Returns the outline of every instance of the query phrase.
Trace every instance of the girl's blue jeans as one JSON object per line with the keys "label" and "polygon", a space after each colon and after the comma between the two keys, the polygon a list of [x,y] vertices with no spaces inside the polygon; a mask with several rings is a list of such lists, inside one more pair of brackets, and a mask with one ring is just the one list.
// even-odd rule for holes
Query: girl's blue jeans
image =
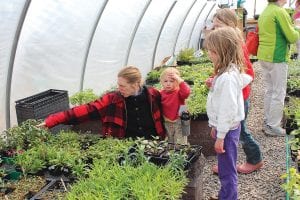
{"label": "girl's blue jeans", "polygon": [[252,136],[252,135],[247,128],[246,121],[248,113],[250,102],[249,104],[249,99],[245,100],[244,101],[245,118],[242,122],[241,120],[241,126],[240,141],[242,145],[242,147],[246,155],[246,161],[249,163],[254,165],[262,161],[262,156],[259,145],[254,139]]}

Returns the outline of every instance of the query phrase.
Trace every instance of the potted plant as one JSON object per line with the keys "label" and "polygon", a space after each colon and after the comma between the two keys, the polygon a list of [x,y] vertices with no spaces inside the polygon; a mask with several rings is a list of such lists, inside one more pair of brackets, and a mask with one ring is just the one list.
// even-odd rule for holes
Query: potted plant
{"label": "potted plant", "polygon": [[295,168],[291,167],[289,168],[289,172],[282,175],[281,177],[282,179],[286,179],[286,183],[282,184],[282,188],[286,191],[291,199],[299,199],[300,197],[300,175]]}
{"label": "potted plant", "polygon": [[[74,106],[76,106],[88,103],[93,101],[99,98],[99,96],[94,93],[92,89],[86,89],[76,93],[71,96],[70,97],[70,103]],[[101,134],[102,134],[102,125],[100,120],[96,120],[94,121],[89,121],[78,124],[73,126],[72,130],[76,132],[86,133]]]}

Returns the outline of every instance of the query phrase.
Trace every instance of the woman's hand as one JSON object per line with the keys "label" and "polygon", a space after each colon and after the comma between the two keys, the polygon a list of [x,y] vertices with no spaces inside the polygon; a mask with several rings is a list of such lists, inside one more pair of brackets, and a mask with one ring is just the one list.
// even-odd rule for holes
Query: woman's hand
{"label": "woman's hand", "polygon": [[214,146],[216,153],[220,154],[225,153],[224,146],[224,139],[217,138],[217,139]]}
{"label": "woman's hand", "polygon": [[36,126],[36,127],[41,128],[45,128],[46,127],[46,123],[44,122],[41,123],[37,125]]}

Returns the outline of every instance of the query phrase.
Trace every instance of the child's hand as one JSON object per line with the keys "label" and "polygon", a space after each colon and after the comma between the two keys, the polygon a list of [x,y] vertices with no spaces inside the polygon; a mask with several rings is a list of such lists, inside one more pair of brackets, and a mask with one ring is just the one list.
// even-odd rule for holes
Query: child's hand
{"label": "child's hand", "polygon": [[211,138],[216,139],[216,129],[214,128],[212,128],[210,134]]}
{"label": "child's hand", "polygon": [[224,146],[224,139],[217,138],[217,139],[214,146],[216,153],[220,154],[225,153]]}
{"label": "child's hand", "polygon": [[212,77],[208,78],[205,82],[206,86],[209,88],[212,86],[213,78]]}
{"label": "child's hand", "polygon": [[169,76],[170,78],[175,80],[179,83],[183,82],[184,81],[178,74],[174,73],[170,73]]}

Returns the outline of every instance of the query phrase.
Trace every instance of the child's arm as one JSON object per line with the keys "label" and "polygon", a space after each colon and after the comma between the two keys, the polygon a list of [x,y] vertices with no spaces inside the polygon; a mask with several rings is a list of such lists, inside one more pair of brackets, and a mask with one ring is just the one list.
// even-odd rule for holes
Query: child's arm
{"label": "child's arm", "polygon": [[217,138],[217,139],[214,146],[216,153],[221,154],[221,153],[225,153],[224,146],[224,139],[221,139]]}
{"label": "child's arm", "polygon": [[218,118],[216,127],[217,129],[217,138],[222,139],[224,139],[228,131],[232,128],[234,120],[238,111],[238,91],[240,91],[236,88],[239,87],[236,82],[228,73],[223,73],[225,74],[220,77],[219,76],[219,81],[217,90],[222,98],[223,99],[219,102],[217,114]]}
{"label": "child's arm", "polygon": [[184,100],[185,99],[187,99],[190,94],[190,89],[189,85],[185,82],[184,81],[178,74],[174,73],[173,73],[169,75],[171,76],[170,77],[177,81],[179,85],[179,94],[180,98]]}
{"label": "child's arm", "polygon": [[212,126],[211,132],[211,134],[210,132],[212,138],[215,139],[216,139],[216,141],[214,147],[216,152],[220,154],[220,153],[224,153],[225,152],[224,149],[224,139],[217,138],[216,135],[217,133],[215,128],[213,127]]}
{"label": "child's arm", "polygon": [[180,83],[179,86],[179,91],[178,93],[181,99],[187,99],[189,97],[190,93],[190,89],[189,85],[185,82],[184,81]]}

